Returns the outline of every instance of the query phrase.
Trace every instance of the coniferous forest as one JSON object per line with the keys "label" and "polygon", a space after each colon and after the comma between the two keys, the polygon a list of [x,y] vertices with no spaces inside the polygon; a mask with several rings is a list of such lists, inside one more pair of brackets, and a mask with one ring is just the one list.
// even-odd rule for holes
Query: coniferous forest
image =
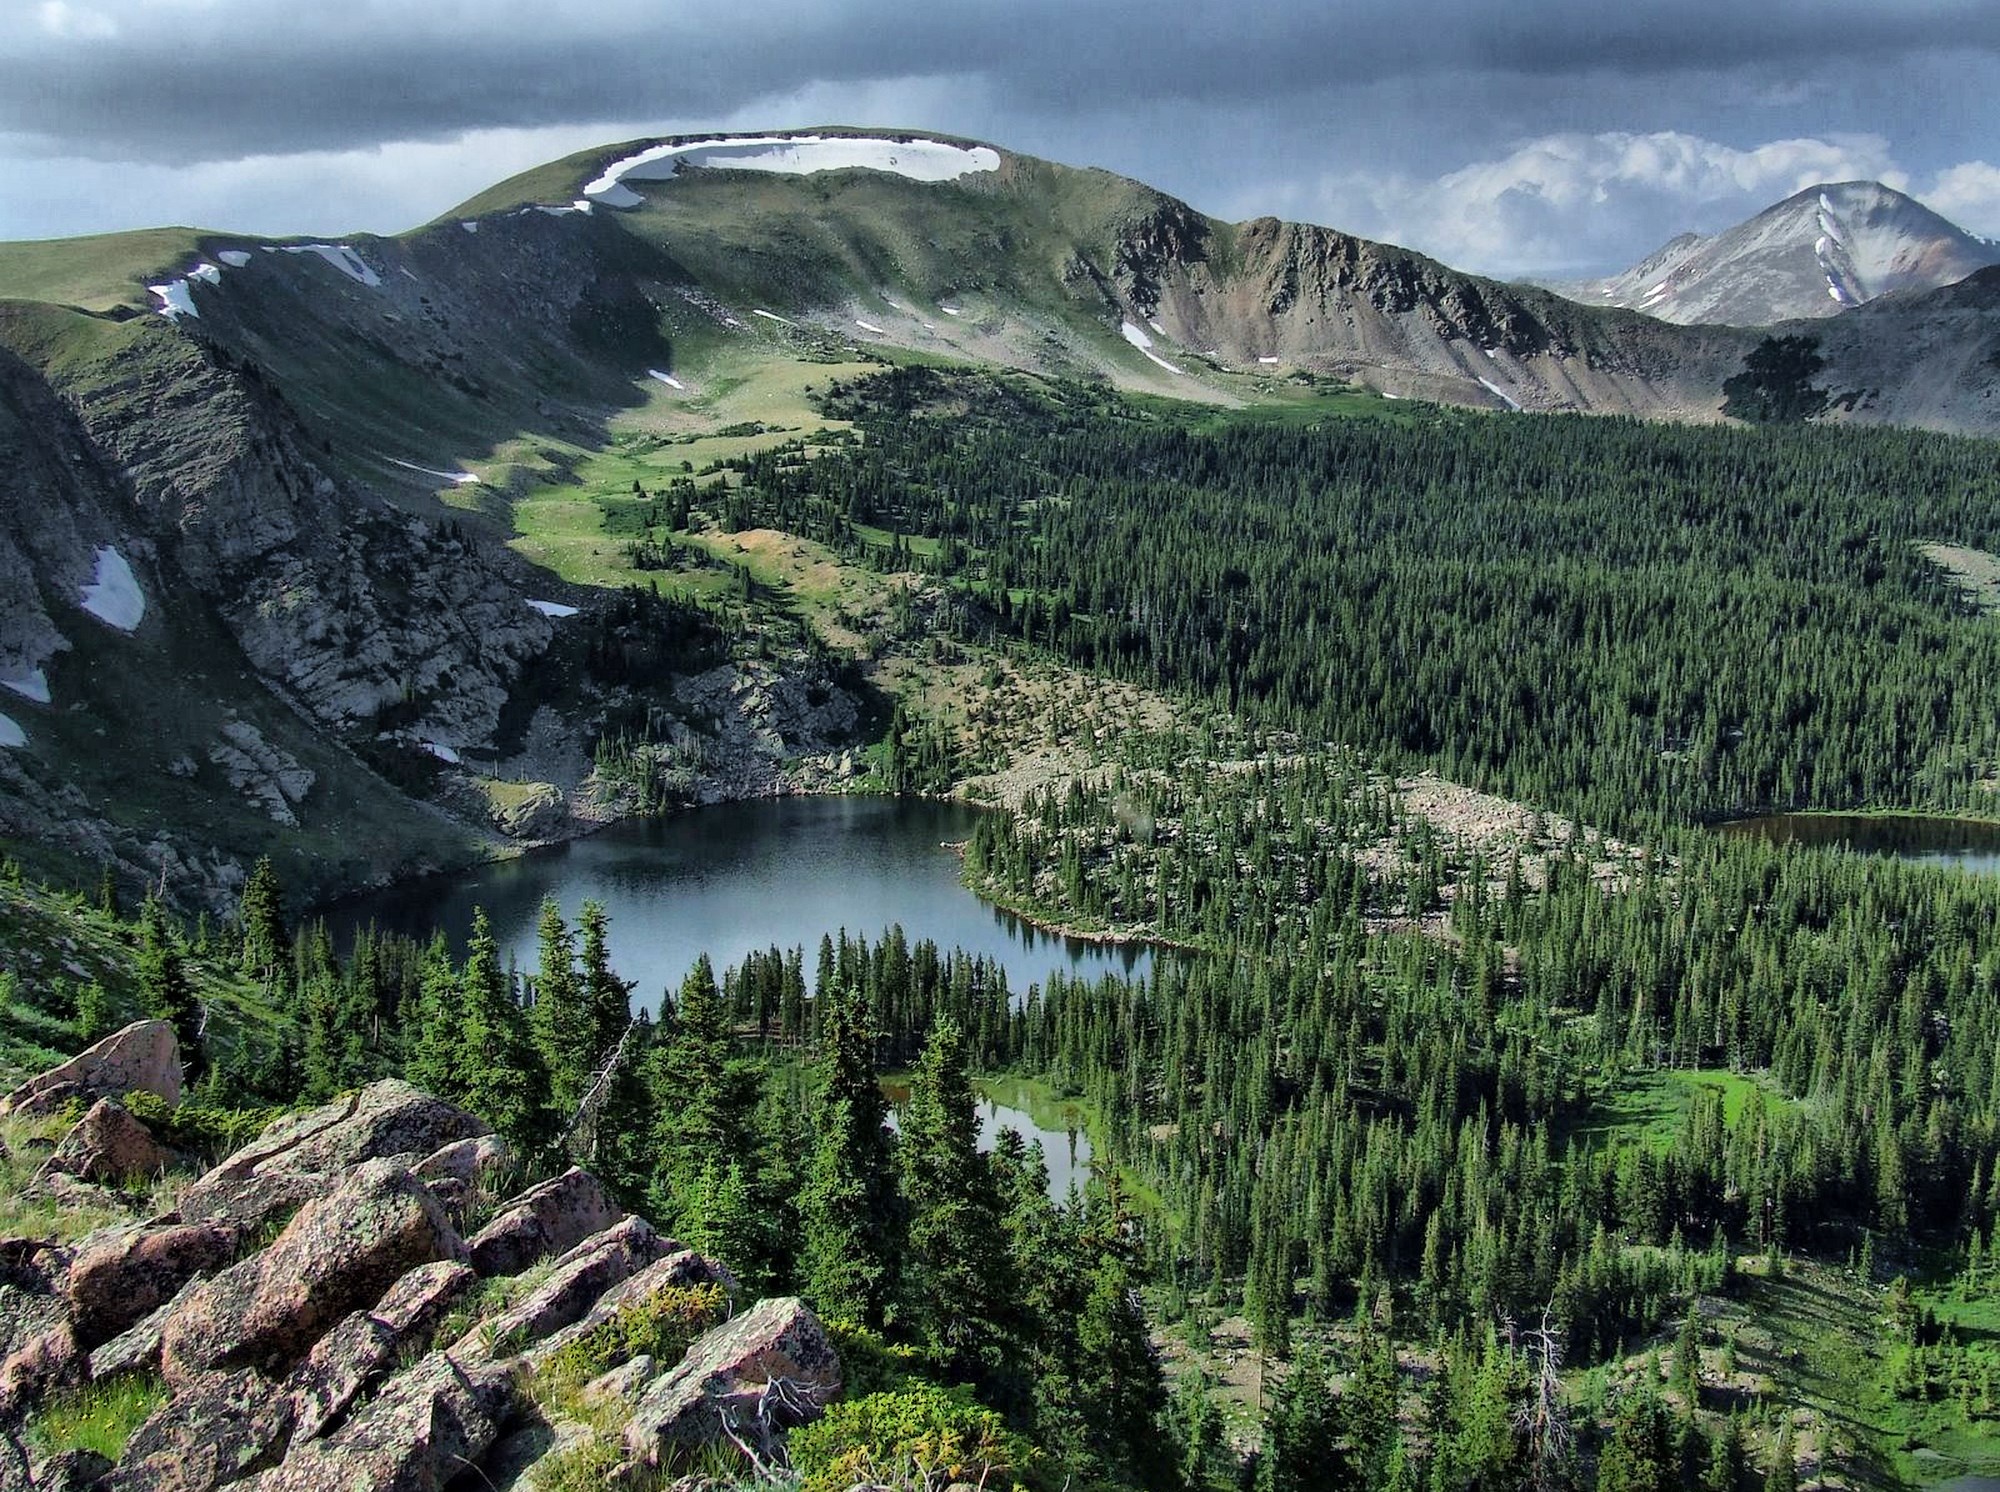
{"label": "coniferous forest", "polygon": [[[482,1114],[526,1155],[579,1164],[757,1289],[795,1289],[836,1325],[860,1405],[887,1394],[977,1443],[994,1479],[1037,1487],[1784,1492],[1808,1477],[1895,1484],[1918,1446],[1978,1447],[2000,1437],[2000,879],[1713,833],[1712,820],[1772,807],[1988,811],[2000,772],[2000,629],[1917,546],[2000,548],[2000,469],[1988,444],[1890,430],[1665,428],[1615,420],[1495,418],[1416,408],[1311,424],[1212,417],[1021,378],[907,368],[834,390],[827,407],[860,433],[811,457],[784,445],[707,476],[648,543],[667,544],[696,510],[821,541],[851,563],[926,570],[957,598],[945,624],[962,645],[1046,655],[1234,721],[1244,735],[1231,770],[1197,770],[1213,741],[1132,733],[1101,772],[987,816],[963,851],[971,887],[1058,925],[1140,928],[1161,946],[1150,977],[1012,990],[993,966],[890,930],[846,930],[636,995],[611,965],[603,910],[544,908],[536,967],[508,969],[483,918],[465,948],[371,933],[340,950],[261,866],[228,928],[184,927],[154,900],[132,918],[107,886],[95,911],[134,949],[131,989],[54,995],[45,1017],[85,1035],[133,1009],[173,1018],[202,1063],[184,1126],[232,1133],[264,1112],[397,1074]],[[1402,815],[1386,784],[1421,768],[1592,827],[1541,849],[1494,855]],[[1096,1147],[1091,1186],[1055,1200],[1038,1151],[976,1148],[975,1085],[1002,1079],[1068,1113]],[[890,727],[899,785],[948,787],[963,737],[897,710]],[[200,1024],[189,970],[257,992],[268,1020]]]}

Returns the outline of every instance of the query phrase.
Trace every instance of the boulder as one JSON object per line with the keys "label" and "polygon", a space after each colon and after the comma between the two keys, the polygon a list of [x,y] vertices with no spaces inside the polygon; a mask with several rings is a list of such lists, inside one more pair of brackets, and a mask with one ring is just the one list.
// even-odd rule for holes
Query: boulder
{"label": "boulder", "polygon": [[190,1280],[175,1296],[119,1335],[95,1348],[89,1354],[88,1375],[93,1382],[127,1371],[158,1372],[161,1356],[161,1340],[165,1322],[182,1301],[198,1284],[199,1280]]}
{"label": "boulder", "polygon": [[477,1280],[474,1271],[462,1264],[442,1260],[412,1271],[397,1282],[371,1311],[357,1311],[342,1320],[316,1344],[287,1384],[295,1412],[295,1437],[301,1440],[319,1438],[337,1423],[395,1356],[411,1346],[423,1347],[445,1311]]}
{"label": "boulder", "polygon": [[131,1434],[116,1469],[104,1483],[104,1492],[207,1492],[277,1463],[293,1425],[291,1401],[254,1369],[234,1372],[203,1375],[186,1384]]}
{"label": "boulder", "polygon": [[423,1158],[455,1141],[485,1134],[488,1128],[475,1116],[399,1080],[384,1080],[318,1109],[281,1119],[182,1193],[175,1209],[184,1220],[222,1220],[253,1231],[287,1210],[328,1194],[343,1174],[366,1161],[391,1157]]}
{"label": "boulder", "polygon": [[625,1279],[606,1288],[582,1316],[550,1336],[527,1355],[532,1365],[540,1365],[571,1341],[612,1318],[623,1308],[643,1302],[664,1289],[703,1284],[721,1284],[733,1302],[739,1286],[725,1266],[696,1252],[679,1247],[673,1240],[663,1240],[660,1246],[667,1252]]}
{"label": "boulder", "polygon": [[488,1185],[515,1167],[516,1159],[511,1149],[502,1138],[490,1134],[454,1141],[439,1148],[426,1157],[413,1168],[416,1175],[427,1182],[450,1178],[475,1186]]}
{"label": "boulder", "polygon": [[80,1382],[87,1364],[65,1306],[57,1297],[33,1295],[8,1286],[0,1288],[0,1426],[17,1421],[30,1406],[55,1387]]}
{"label": "boulder", "polygon": [[63,1285],[81,1341],[90,1347],[113,1339],[168,1301],[192,1279],[213,1273],[229,1263],[239,1242],[235,1229],[214,1223],[143,1223],[107,1228],[87,1237],[78,1248]]}
{"label": "boulder", "polygon": [[164,1020],[139,1021],[111,1034],[68,1061],[33,1078],[0,1100],[0,1116],[41,1117],[57,1112],[74,1099],[90,1104],[101,1098],[115,1098],[134,1091],[154,1092],[170,1106],[177,1105],[182,1093],[183,1071],[173,1026]]}
{"label": "boulder", "polygon": [[547,1255],[559,1253],[611,1226],[623,1213],[600,1182],[586,1170],[573,1168],[524,1192],[505,1205],[492,1221],[469,1241],[472,1263],[483,1277],[517,1274]]}
{"label": "boulder", "polygon": [[546,1279],[522,1299],[469,1334],[460,1344],[468,1353],[481,1352],[496,1356],[517,1353],[583,1318],[607,1290],[678,1248],[672,1241],[661,1238],[641,1217],[631,1216],[576,1246],[557,1260]]}
{"label": "boulder", "polygon": [[245,1485],[246,1492],[436,1492],[481,1458],[497,1440],[520,1400],[513,1366],[507,1362],[458,1361],[448,1352],[434,1352],[394,1379],[330,1437],[296,1443],[281,1465]]}
{"label": "boulder", "polygon": [[366,1160],[329,1194],[305,1205],[270,1247],[202,1283],[168,1318],[162,1332],[162,1368],[170,1384],[200,1372],[243,1365],[278,1371],[293,1365],[341,1316],[375,1302],[406,1273],[429,1262],[462,1258],[464,1246],[431,1193],[411,1173],[389,1160]]}
{"label": "boulder", "polygon": [[45,1163],[44,1172],[71,1175],[93,1182],[122,1182],[137,1178],[155,1178],[178,1163],[178,1155],[155,1138],[149,1129],[113,1099],[98,1099]]}
{"label": "boulder", "polygon": [[841,1367],[836,1350],[817,1316],[797,1297],[774,1297],[761,1301],[741,1316],[717,1326],[695,1341],[680,1364],[648,1385],[640,1395],[625,1430],[625,1444],[634,1461],[657,1468],[675,1445],[705,1444],[720,1438],[725,1427],[751,1436],[794,1426],[817,1417],[842,1386]]}
{"label": "boulder", "polygon": [[[37,1469],[33,1484],[35,1492],[97,1492],[113,1464],[99,1453],[84,1449],[72,1449],[58,1454]],[[6,1464],[0,1460],[0,1487],[11,1487],[16,1484],[6,1481]]]}

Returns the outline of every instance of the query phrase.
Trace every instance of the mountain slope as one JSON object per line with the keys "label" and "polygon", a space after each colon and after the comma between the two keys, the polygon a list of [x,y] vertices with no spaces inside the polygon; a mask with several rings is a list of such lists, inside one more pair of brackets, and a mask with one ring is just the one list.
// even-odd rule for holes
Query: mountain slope
{"label": "mountain slope", "polygon": [[1825,317],[1892,293],[1933,290],[2000,262],[2000,247],[1964,231],[1912,198],[1874,181],[1813,185],[1716,236],[1683,234],[1620,275],[1558,287],[1584,304],[1624,307],[1679,324],[1711,323],[1744,326]]}

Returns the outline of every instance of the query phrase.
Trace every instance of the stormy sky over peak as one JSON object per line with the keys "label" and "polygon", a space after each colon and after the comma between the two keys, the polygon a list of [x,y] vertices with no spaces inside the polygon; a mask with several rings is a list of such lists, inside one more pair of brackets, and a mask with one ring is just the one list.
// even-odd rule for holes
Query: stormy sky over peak
{"label": "stormy sky over peak", "polygon": [[3,0],[0,30],[0,237],[45,237],[179,221],[265,232],[395,231],[431,217],[504,175],[584,146],[657,133],[846,123],[935,129],[1136,176],[1229,219],[1276,213],[1408,244],[1463,267],[1501,274],[1572,274],[1623,265],[1684,229],[1714,231],[1814,181],[1872,177],[1908,191],[1976,233],[2000,235],[2000,8],[1985,0],[1708,0],[1606,7],[1601,0],[1343,0],[1184,6],[1129,0],[985,0],[977,5],[918,0],[601,0],[555,7],[518,0],[361,0],[321,7],[262,0]]}

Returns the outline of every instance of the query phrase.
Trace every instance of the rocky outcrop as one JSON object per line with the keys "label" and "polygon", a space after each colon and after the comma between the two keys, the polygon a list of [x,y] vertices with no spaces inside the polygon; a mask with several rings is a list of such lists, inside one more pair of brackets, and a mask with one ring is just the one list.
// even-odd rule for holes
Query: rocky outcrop
{"label": "rocky outcrop", "polygon": [[658,1467],[676,1445],[700,1444],[719,1439],[724,1429],[741,1430],[763,1425],[783,1430],[817,1416],[840,1390],[842,1379],[839,1358],[820,1321],[800,1299],[789,1297],[766,1299],[741,1316],[712,1329],[694,1343],[681,1363],[642,1391],[624,1433],[628,1454],[644,1465]]}
{"label": "rocky outcrop", "polygon": [[169,1383],[184,1383],[203,1372],[243,1365],[278,1370],[297,1362],[342,1315],[375,1302],[403,1275],[424,1264],[461,1257],[464,1246],[433,1196],[406,1169],[388,1160],[369,1160],[323,1198],[307,1203],[272,1245],[196,1288],[166,1321],[162,1336],[162,1366]]}
{"label": "rocky outcrop", "polygon": [[166,1303],[192,1280],[214,1273],[229,1263],[240,1241],[235,1229],[216,1223],[155,1222],[114,1227],[95,1233],[81,1243],[62,1285],[81,1340],[92,1345],[109,1342]]}
{"label": "rocky outcrop", "polygon": [[230,789],[245,796],[273,821],[288,827],[298,826],[295,808],[304,801],[317,776],[285,751],[266,740],[256,726],[239,719],[222,725],[219,739],[209,750],[210,761],[223,770]]}
{"label": "rocky outcrop", "polygon": [[161,1175],[179,1161],[174,1151],[159,1142],[145,1125],[115,1101],[105,1097],[94,1104],[44,1164],[45,1173],[73,1175],[87,1181],[115,1183]]}
{"label": "rocky outcrop", "polygon": [[469,1241],[470,1255],[474,1268],[487,1277],[517,1274],[545,1256],[566,1250],[615,1223],[623,1211],[595,1176],[575,1167],[525,1192],[505,1205],[498,1215]]}
{"label": "rocky outcrop", "polygon": [[326,1194],[341,1173],[368,1160],[399,1156],[412,1163],[454,1142],[487,1134],[487,1126],[465,1110],[425,1094],[404,1081],[390,1079],[373,1084],[353,1096],[279,1121],[181,1194],[176,1210],[184,1219],[224,1221],[247,1233],[307,1201]]}
{"label": "rocky outcrop", "polygon": [[0,1100],[0,1116],[40,1117],[55,1113],[72,1101],[91,1103],[137,1091],[154,1093],[172,1107],[180,1102],[184,1074],[173,1027],[166,1021],[148,1020],[131,1024],[100,1041],[68,1061],[29,1080]]}
{"label": "rocky outcrop", "polygon": [[105,1492],[208,1492],[274,1464],[284,1448],[292,1425],[292,1403],[272,1382],[253,1370],[208,1374],[184,1386],[134,1431],[105,1486]]}
{"label": "rocky outcrop", "polygon": [[606,1290],[678,1248],[671,1240],[663,1239],[642,1219],[633,1215],[576,1246],[557,1260],[546,1278],[525,1297],[476,1329],[461,1345],[468,1351],[481,1351],[491,1355],[518,1353],[583,1317]]}
{"label": "rocky outcrop", "polygon": [[317,1343],[287,1385],[296,1417],[295,1435],[302,1440],[317,1438],[338,1422],[390,1361],[410,1348],[424,1346],[444,1312],[476,1282],[475,1272],[461,1263],[442,1261],[416,1269],[398,1281],[372,1310],[354,1312]]}
{"label": "rocky outcrop", "polygon": [[516,1365],[507,1361],[457,1360],[448,1352],[434,1352],[394,1379],[332,1436],[296,1445],[281,1465],[245,1485],[252,1492],[436,1492],[473,1464],[498,1440],[519,1399]]}

